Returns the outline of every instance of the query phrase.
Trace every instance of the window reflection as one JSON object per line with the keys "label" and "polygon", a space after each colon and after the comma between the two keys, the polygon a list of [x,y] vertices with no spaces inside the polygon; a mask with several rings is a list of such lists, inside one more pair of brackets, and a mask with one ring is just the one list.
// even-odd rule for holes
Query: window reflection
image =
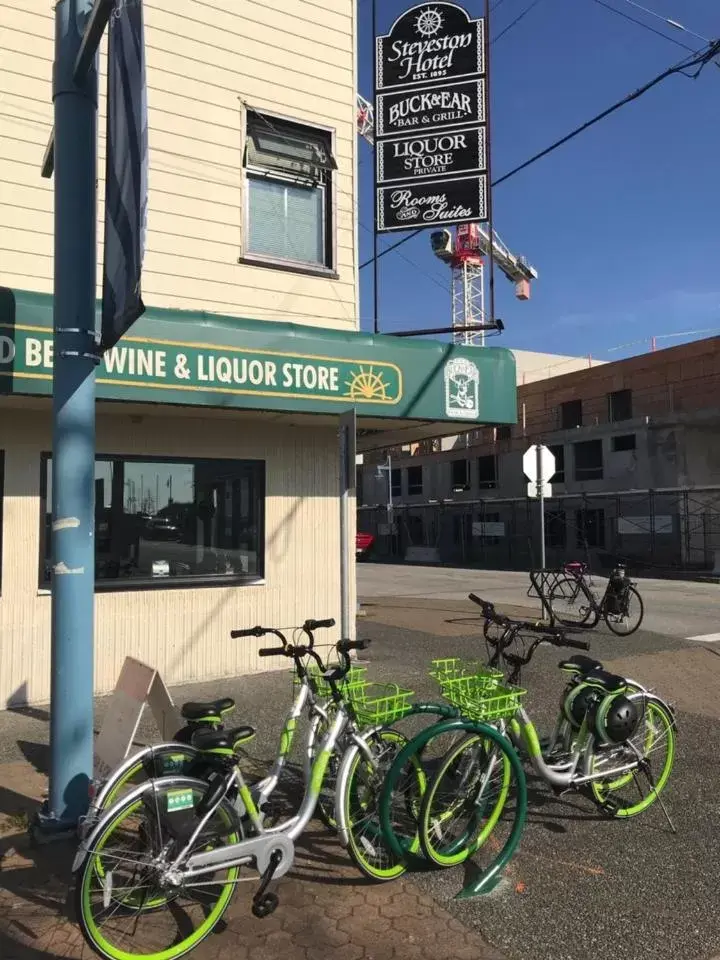
{"label": "window reflection", "polygon": [[[192,578],[257,578],[263,574],[262,523],[264,512],[264,464],[254,461],[206,460],[173,461],[102,457],[95,462],[96,581],[144,581],[159,585],[162,581]],[[44,460],[46,494],[43,554],[43,580],[49,582],[51,566],[52,461],[48,456]]]}

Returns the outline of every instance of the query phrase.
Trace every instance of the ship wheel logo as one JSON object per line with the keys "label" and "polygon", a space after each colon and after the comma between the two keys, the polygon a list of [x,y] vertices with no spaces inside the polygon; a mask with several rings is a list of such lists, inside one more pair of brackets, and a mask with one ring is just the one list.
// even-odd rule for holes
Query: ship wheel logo
{"label": "ship wheel logo", "polygon": [[429,37],[434,35],[442,28],[443,20],[441,13],[436,9],[429,8],[420,12],[416,20],[416,30],[422,36]]}
{"label": "ship wheel logo", "polygon": [[372,366],[362,366],[356,371],[352,371],[350,377],[345,383],[347,390],[346,396],[353,400],[361,402],[387,402],[389,385],[384,379],[382,373],[376,372]]}

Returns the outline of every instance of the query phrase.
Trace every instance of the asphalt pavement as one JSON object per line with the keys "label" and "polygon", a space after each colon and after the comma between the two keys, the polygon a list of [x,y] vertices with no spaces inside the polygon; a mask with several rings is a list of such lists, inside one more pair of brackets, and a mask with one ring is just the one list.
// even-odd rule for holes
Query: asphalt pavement
{"label": "asphalt pavement", "polygon": [[[528,598],[529,579],[527,572],[478,570],[469,568],[427,567],[404,564],[391,565],[387,564],[362,563],[357,566],[358,593],[362,598],[385,597],[413,597],[452,600],[465,600],[469,592],[475,592],[498,604],[530,604],[539,602]],[[717,633],[720,629],[720,583],[649,579],[631,577],[636,581],[645,606],[644,630],[681,638]],[[594,579],[598,593],[605,588],[606,578],[597,575]]]}
{"label": "asphalt pavement", "polygon": [[[617,960],[710,960],[720,954],[720,913],[717,909],[717,865],[720,861],[717,785],[720,753],[720,648],[688,641],[667,631],[641,630],[627,640],[614,637],[601,627],[588,634],[592,655],[638,680],[650,683],[678,707],[678,759],[664,798],[678,833],[673,834],[658,804],[628,823],[604,819],[590,802],[572,793],[557,797],[531,776],[529,818],[521,845],[500,886],[490,896],[462,901],[453,899],[466,882],[465,868],[413,874],[413,881],[458,920],[473,929],[509,960],[586,960],[587,956],[605,955]],[[421,698],[438,696],[427,674],[428,661],[437,656],[477,657],[482,651],[476,607],[445,595],[452,592],[440,577],[419,595],[403,594],[403,576],[385,577],[385,592],[393,584],[392,598],[367,594],[367,572],[378,575],[369,564],[361,573],[365,615],[359,622],[359,633],[372,639],[367,656],[370,676],[411,686]],[[253,722],[260,731],[252,752],[262,766],[276,751],[284,704],[291,702],[291,684],[287,670],[258,675],[173,689],[175,701],[232,694],[238,703],[236,720]],[[40,709],[0,716],[0,748],[3,760],[28,759],[40,772],[47,769],[48,716]],[[542,733],[556,716],[563,680],[556,666],[561,654],[554,648],[541,648],[521,679],[528,690],[526,705]],[[506,574],[496,575],[517,603],[528,605],[517,584],[505,582]],[[698,613],[692,631],[706,632],[713,620]],[[480,587],[473,585],[503,606],[502,599],[487,581]],[[155,733],[150,719],[141,726],[140,739],[152,739]],[[98,701],[97,719],[100,724],[107,701]],[[435,570],[422,574],[432,581]],[[668,589],[667,605],[675,604]]]}

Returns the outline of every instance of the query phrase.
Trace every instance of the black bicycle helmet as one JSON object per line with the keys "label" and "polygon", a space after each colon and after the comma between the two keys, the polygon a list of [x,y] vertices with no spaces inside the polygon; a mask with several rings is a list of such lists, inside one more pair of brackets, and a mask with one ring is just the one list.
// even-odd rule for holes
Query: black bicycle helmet
{"label": "black bicycle helmet", "polygon": [[585,717],[592,698],[597,694],[597,691],[586,685],[580,684],[572,687],[564,701],[563,710],[566,718],[574,729],[579,729]]}
{"label": "black bicycle helmet", "polygon": [[629,739],[636,731],[640,715],[638,708],[634,702],[624,695],[620,695],[613,698],[607,698],[599,708],[596,715],[596,730],[601,739],[614,743],[621,743]]}

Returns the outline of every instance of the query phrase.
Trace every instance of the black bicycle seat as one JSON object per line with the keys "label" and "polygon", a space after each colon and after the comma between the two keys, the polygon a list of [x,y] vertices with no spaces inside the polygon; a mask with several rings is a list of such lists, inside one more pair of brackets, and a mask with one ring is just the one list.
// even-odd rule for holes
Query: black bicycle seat
{"label": "black bicycle seat", "polygon": [[576,673],[580,673],[584,675],[597,670],[604,670],[603,664],[599,661],[589,657],[581,655],[574,655],[564,660],[560,661],[558,665],[561,670]]}
{"label": "black bicycle seat", "polygon": [[232,711],[235,707],[235,701],[231,698],[220,698],[214,701],[198,702],[193,701],[185,703],[181,709],[181,714],[184,719],[197,722],[206,718],[218,718]]}
{"label": "black bicycle seat", "polygon": [[243,743],[255,737],[255,728],[249,725],[243,725],[229,730],[216,731],[205,729],[196,731],[192,737],[192,745],[201,752],[223,753],[233,752]]}
{"label": "black bicycle seat", "polygon": [[601,668],[591,671],[583,676],[583,681],[591,685],[599,686],[611,693],[623,689],[627,686],[627,682],[625,678],[621,676],[612,674]]}

